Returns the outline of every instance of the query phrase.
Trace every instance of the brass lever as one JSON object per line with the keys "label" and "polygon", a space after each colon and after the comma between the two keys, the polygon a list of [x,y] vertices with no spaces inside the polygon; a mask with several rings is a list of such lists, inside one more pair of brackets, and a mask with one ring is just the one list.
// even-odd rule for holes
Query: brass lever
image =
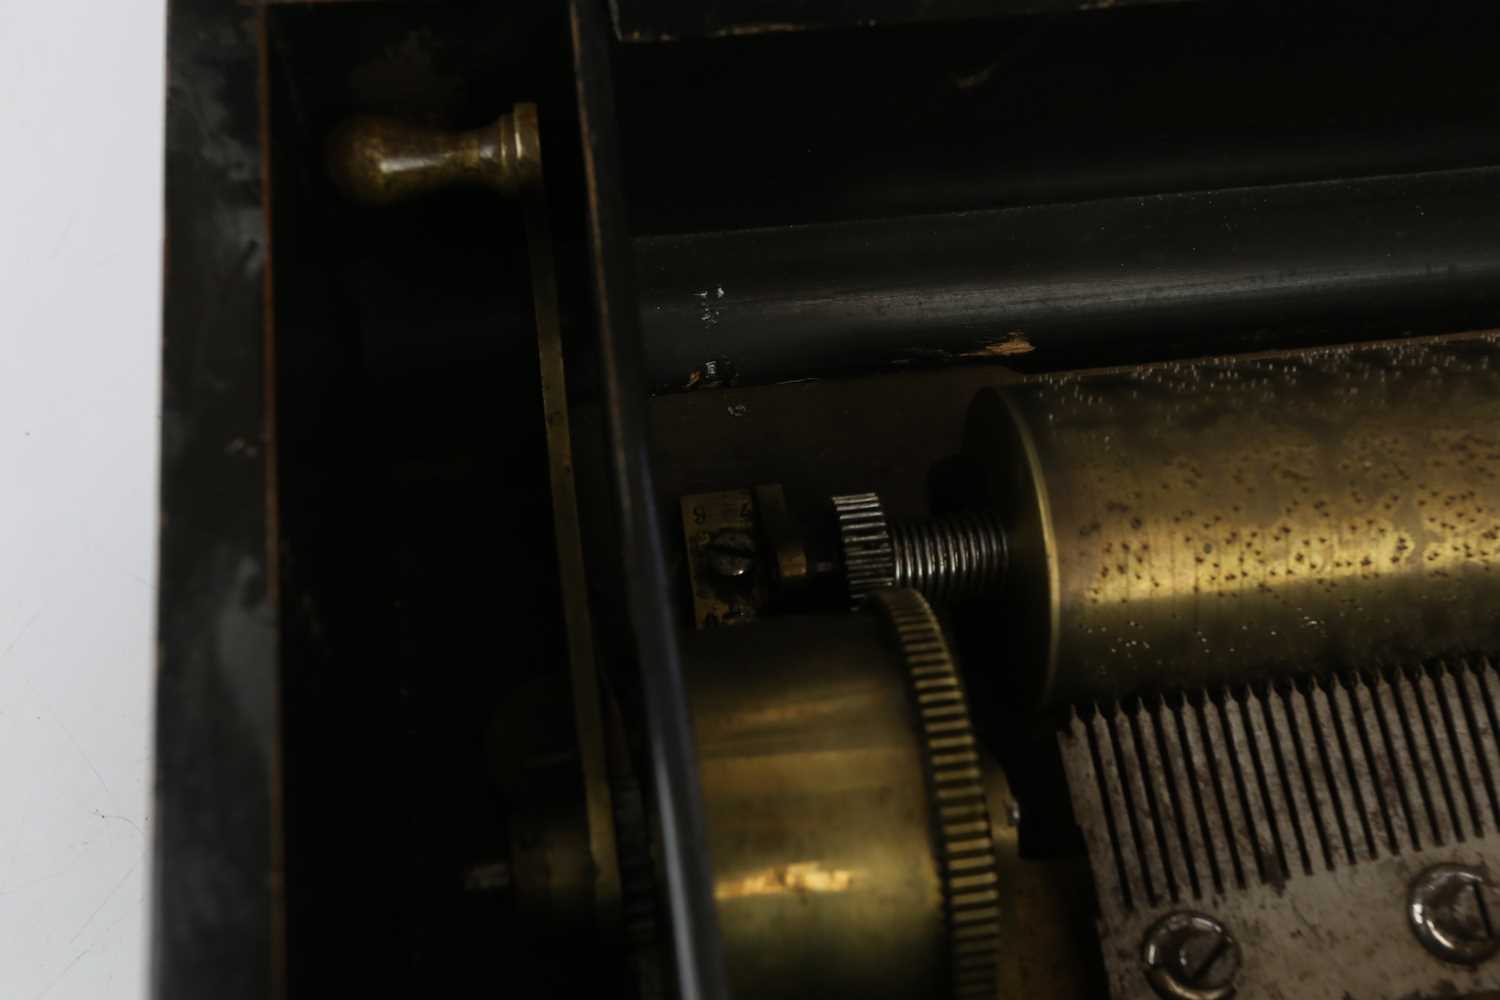
{"label": "brass lever", "polygon": [[[329,139],[328,166],[333,180],[349,199],[387,205],[460,184],[485,187],[519,200],[529,252],[555,533],[584,796],[589,846],[588,884],[568,887],[586,896],[609,920],[619,907],[620,883],[604,742],[604,729],[573,463],[557,282],[542,163],[538,108],[523,102],[488,126],[464,132],[442,131],[369,115],[346,121]],[[524,868],[515,875],[518,894],[530,892]]]}
{"label": "brass lever", "polygon": [[[466,131],[441,130],[378,116],[358,116],[343,123],[331,136],[328,146],[328,166],[331,177],[346,197],[363,202],[385,204],[401,201],[456,185],[483,186],[511,196],[539,173],[540,155],[536,146],[535,105],[518,105],[515,111],[486,126]],[[529,122],[517,124],[521,116],[529,116]]]}

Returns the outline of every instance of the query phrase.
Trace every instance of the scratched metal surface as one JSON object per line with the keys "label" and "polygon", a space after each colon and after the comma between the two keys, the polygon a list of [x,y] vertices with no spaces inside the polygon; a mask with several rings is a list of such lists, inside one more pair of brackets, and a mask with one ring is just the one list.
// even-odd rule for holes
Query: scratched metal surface
{"label": "scratched metal surface", "polygon": [[1327,677],[1288,691],[1233,694],[1221,690],[1127,709],[1087,708],[1076,714],[1059,738],[1075,812],[1086,838],[1098,893],[1100,939],[1114,1000],[1151,1000],[1155,995],[1143,971],[1140,948],[1150,926],[1170,912],[1199,911],[1222,921],[1238,942],[1244,958],[1235,996],[1271,1000],[1382,1000],[1436,996],[1491,996],[1500,986],[1500,971],[1494,964],[1471,967],[1439,961],[1420,944],[1407,920],[1408,886],[1430,864],[1455,863],[1495,868],[1500,862],[1500,802],[1494,781],[1500,762],[1495,739],[1499,683],[1493,663],[1482,658],[1382,676]]}

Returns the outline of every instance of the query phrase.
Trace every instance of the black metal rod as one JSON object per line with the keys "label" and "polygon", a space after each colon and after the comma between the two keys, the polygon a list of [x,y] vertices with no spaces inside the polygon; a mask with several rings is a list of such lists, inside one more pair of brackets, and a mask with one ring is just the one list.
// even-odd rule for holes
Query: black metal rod
{"label": "black metal rod", "polygon": [[639,656],[652,768],[651,779],[660,834],[673,955],[679,994],[685,1000],[720,1000],[727,992],[705,836],[706,828],[691,719],[689,715],[656,507],[647,439],[646,384],[642,362],[640,319],[619,170],[612,95],[608,27],[602,0],[572,0],[570,15],[588,197],[588,221],[594,296],[603,379],[606,434],[621,533],[626,593]]}
{"label": "black metal rod", "polygon": [[[1338,0],[1309,3],[1167,3],[1045,16],[890,30],[871,0],[789,0],[802,14],[777,23],[877,18],[881,28],[842,32],[782,31],[699,44],[632,45],[617,54],[617,89],[632,226],[641,235],[888,218],[1121,197],[1476,167],[1500,163],[1500,131],[1493,127],[1500,86],[1493,67],[1500,12],[1496,5]],[[623,0],[617,5],[623,30],[631,13],[676,14],[701,29],[734,25],[750,11],[767,16],[767,0]],[[924,19],[955,12],[943,1],[890,0]],[[986,0],[987,15],[1022,4]]]}
{"label": "black metal rod", "polygon": [[1114,199],[918,217],[642,238],[636,241],[649,380],[659,390],[702,382],[705,363],[715,362],[716,378],[764,382],[850,370],[989,357],[1032,370],[1152,360],[1227,351],[1487,326],[1500,320],[1500,168],[1486,167],[1404,175]]}

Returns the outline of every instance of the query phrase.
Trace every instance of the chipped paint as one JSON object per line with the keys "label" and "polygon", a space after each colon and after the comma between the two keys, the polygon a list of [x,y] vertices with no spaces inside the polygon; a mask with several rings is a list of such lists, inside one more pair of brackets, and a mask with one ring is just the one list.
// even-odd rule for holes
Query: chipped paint
{"label": "chipped paint", "polygon": [[961,354],[965,358],[986,358],[1007,357],[1029,353],[1035,350],[1035,346],[1019,331],[1011,331],[1003,339],[982,345],[978,349]]}
{"label": "chipped paint", "polygon": [[712,289],[706,289],[695,293],[695,297],[699,300],[700,310],[700,319],[705,326],[717,326],[721,310],[720,301],[726,296],[722,284]]}
{"label": "chipped paint", "polygon": [[735,365],[728,358],[719,358],[706,361],[698,368],[689,373],[687,380],[680,388],[687,390],[727,386],[733,383],[735,372]]}

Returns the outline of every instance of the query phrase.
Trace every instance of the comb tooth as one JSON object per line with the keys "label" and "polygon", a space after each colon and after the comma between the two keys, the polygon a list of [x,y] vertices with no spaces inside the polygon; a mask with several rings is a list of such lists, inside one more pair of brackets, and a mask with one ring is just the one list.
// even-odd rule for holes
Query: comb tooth
{"label": "comb tooth", "polygon": [[1181,769],[1180,761],[1175,763],[1163,740],[1162,715],[1165,709],[1159,703],[1142,709],[1136,715],[1139,747],[1142,754],[1143,776],[1149,781],[1158,833],[1175,899],[1201,895],[1182,799],[1176,783],[1176,772]]}
{"label": "comb tooth", "polygon": [[1460,763],[1453,758],[1452,743],[1448,740],[1439,695],[1432,677],[1427,671],[1421,670],[1410,678],[1415,706],[1413,724],[1419,730],[1425,749],[1423,770],[1434,800],[1434,808],[1445,817],[1454,842],[1464,841],[1470,829],[1470,821],[1463,811],[1463,791],[1456,786]]}
{"label": "comb tooth", "polygon": [[1493,829],[1500,830],[1500,796],[1497,792],[1495,767],[1500,758],[1490,714],[1486,707],[1479,671],[1487,668],[1464,663],[1453,673],[1470,734],[1472,749],[1483,778],[1485,794]]}
{"label": "comb tooth", "polygon": [[1387,739],[1376,689],[1367,678],[1358,677],[1351,692],[1354,716],[1371,770],[1373,789],[1380,807],[1389,853],[1399,854],[1406,849],[1417,850],[1420,844],[1412,836],[1412,820],[1402,784],[1401,772],[1396,766],[1396,759]]}
{"label": "comb tooth", "polygon": [[1179,707],[1167,713],[1167,739],[1171,754],[1182,763],[1177,773],[1185,810],[1191,802],[1191,813],[1185,818],[1193,831],[1192,836],[1207,864],[1207,871],[1200,871],[1200,877],[1212,883],[1203,885],[1204,894],[1211,892],[1222,895],[1234,881],[1234,857],[1238,845],[1227,826],[1215,788],[1219,780],[1207,755],[1201,746],[1199,720],[1195,706],[1185,700]]}
{"label": "comb tooth", "polygon": [[1059,744],[1075,815],[1084,816],[1090,813],[1096,792],[1104,823],[1080,823],[1090,858],[1112,857],[1113,865],[1100,865],[1096,872],[1101,908],[1107,913],[1124,912],[1130,910],[1131,900],[1124,883],[1125,877],[1123,860],[1120,854],[1116,830],[1117,822],[1103,778],[1094,764],[1095,749],[1091,746],[1090,725],[1074,711],[1065,729],[1059,735]]}
{"label": "comb tooth", "polygon": [[1141,772],[1140,757],[1134,738],[1134,728],[1129,713],[1119,711],[1111,719],[1111,727],[1116,743],[1122,783],[1132,819],[1131,827],[1147,895],[1153,905],[1172,897],[1172,888],[1169,884],[1162,855],[1162,845],[1150,805],[1150,798],[1145,779]]}
{"label": "comb tooth", "polygon": [[1369,837],[1365,825],[1367,821],[1347,758],[1341,728],[1334,714],[1331,696],[1321,684],[1313,684],[1306,697],[1315,745],[1325,778],[1329,785],[1333,810],[1336,814],[1347,861],[1352,863],[1370,855]]}
{"label": "comb tooth", "polygon": [[1260,855],[1260,829],[1252,815],[1245,810],[1244,794],[1238,776],[1240,745],[1227,741],[1220,718],[1220,708],[1212,697],[1206,697],[1201,704],[1192,707],[1200,727],[1194,738],[1202,740],[1203,752],[1208,759],[1215,801],[1224,827],[1233,837],[1227,842],[1235,871],[1235,883],[1242,888],[1258,877],[1256,860]]}
{"label": "comb tooth", "polygon": [[1332,709],[1332,718],[1341,754],[1352,786],[1365,846],[1363,855],[1356,849],[1356,861],[1362,856],[1372,860],[1380,855],[1379,843],[1381,837],[1390,838],[1385,826],[1386,821],[1374,783],[1371,763],[1359,727],[1359,723],[1348,688],[1337,679],[1330,683],[1328,699]]}
{"label": "comb tooth", "polygon": [[1481,804],[1484,795],[1483,780],[1473,749],[1474,743],[1463,707],[1457,679],[1446,666],[1434,677],[1429,680],[1433,690],[1440,731],[1437,741],[1444,744],[1446,754],[1453,763],[1452,777],[1455,788],[1455,804],[1463,815],[1472,837],[1482,836],[1485,829],[1485,819]]}
{"label": "comb tooth", "polygon": [[[1261,881],[1272,884],[1284,881],[1289,870],[1274,815],[1268,812],[1259,771],[1258,756],[1245,727],[1245,713],[1242,703],[1227,694],[1217,713],[1208,713],[1212,733],[1214,721],[1219,724],[1223,745],[1229,748],[1229,756],[1235,775],[1237,796],[1246,827],[1253,839],[1254,876]],[[1253,873],[1247,863],[1247,878]]]}
{"label": "comb tooth", "polygon": [[1372,692],[1375,715],[1392,778],[1392,783],[1406,826],[1404,833],[1411,850],[1420,850],[1424,844],[1432,843],[1433,831],[1427,817],[1422,790],[1415,776],[1415,764],[1406,738],[1395,687],[1383,679],[1377,679],[1372,682]]}
{"label": "comb tooth", "polygon": [[1434,779],[1435,752],[1429,740],[1423,714],[1421,693],[1416,681],[1399,675],[1391,678],[1389,685],[1409,747],[1412,770],[1429,827],[1436,843],[1444,846],[1453,844],[1457,839],[1450,812],[1444,799],[1444,791]]}
{"label": "comb tooth", "polygon": [[1327,754],[1328,733],[1322,724],[1329,717],[1325,705],[1320,712],[1315,700],[1317,689],[1309,693],[1294,689],[1287,698],[1289,720],[1295,728],[1295,737],[1307,786],[1307,795],[1313,807],[1324,851],[1325,862],[1330,868],[1347,863],[1353,856],[1350,833],[1350,818],[1344,814],[1345,802],[1353,796],[1346,788],[1341,787]]}
{"label": "comb tooth", "polygon": [[1090,748],[1098,755],[1097,771],[1107,817],[1113,820],[1113,844],[1118,862],[1121,896],[1127,908],[1147,905],[1153,896],[1146,872],[1125,859],[1139,857],[1135,830],[1137,823],[1125,795],[1121,765],[1116,755],[1111,734],[1111,728],[1102,709],[1094,714],[1089,726]]}
{"label": "comb tooth", "polygon": [[1272,734],[1272,726],[1265,701],[1251,694],[1240,706],[1245,722],[1251,758],[1264,803],[1264,814],[1277,844],[1283,876],[1292,874],[1297,869],[1310,873],[1311,867],[1307,861],[1301,833],[1287,798]]}
{"label": "comb tooth", "polygon": [[[1326,860],[1326,852],[1322,847],[1321,832],[1302,775],[1300,751],[1281,697],[1274,690],[1258,700],[1266,717],[1267,725],[1266,733],[1271,743],[1289,824],[1293,827],[1304,870],[1309,874],[1316,868],[1315,859]],[[1275,782],[1268,774],[1268,780]]]}

